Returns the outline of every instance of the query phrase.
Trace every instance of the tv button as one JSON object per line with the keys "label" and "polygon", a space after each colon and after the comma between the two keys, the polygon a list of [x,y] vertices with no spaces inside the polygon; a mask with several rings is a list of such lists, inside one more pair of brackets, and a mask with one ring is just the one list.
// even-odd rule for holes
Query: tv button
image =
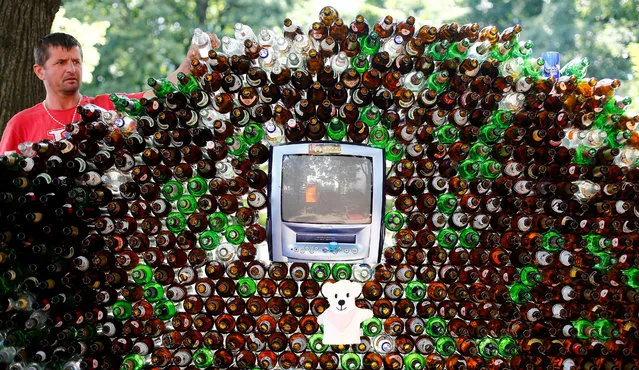
{"label": "tv button", "polygon": [[328,250],[332,252],[335,252],[339,250],[340,248],[338,243],[336,242],[330,242],[328,245]]}

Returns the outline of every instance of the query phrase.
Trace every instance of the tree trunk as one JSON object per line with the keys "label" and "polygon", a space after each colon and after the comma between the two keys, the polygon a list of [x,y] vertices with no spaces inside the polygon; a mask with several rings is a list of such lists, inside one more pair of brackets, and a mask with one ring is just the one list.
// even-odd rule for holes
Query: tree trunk
{"label": "tree trunk", "polygon": [[39,39],[50,32],[51,26],[56,13],[60,7],[62,0],[0,0],[0,28],[0,49],[5,51],[4,57],[0,59],[0,100],[3,104],[0,108],[0,135],[3,131],[9,119],[18,112],[36,104],[44,99],[45,93],[42,83],[35,75],[32,68],[34,63],[33,54],[33,47]]}
{"label": "tree trunk", "polygon": [[201,26],[205,24],[206,20],[206,15],[209,3],[209,0],[197,0],[196,3],[196,13],[198,21],[198,26]]}

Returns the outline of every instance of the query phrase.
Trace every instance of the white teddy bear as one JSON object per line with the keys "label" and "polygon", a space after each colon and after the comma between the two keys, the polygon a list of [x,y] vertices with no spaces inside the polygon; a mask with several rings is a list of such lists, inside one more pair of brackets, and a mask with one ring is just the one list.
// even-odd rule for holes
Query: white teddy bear
{"label": "white teddy bear", "polygon": [[323,343],[328,345],[349,344],[356,344],[360,343],[360,337],[362,334],[361,323],[373,317],[373,312],[369,309],[363,309],[356,306],[355,301],[362,291],[362,287],[360,284],[346,280],[341,280],[335,283],[325,283],[322,288],[322,293],[327,299],[330,305],[323,313],[318,316],[317,321],[320,325],[323,325]]}

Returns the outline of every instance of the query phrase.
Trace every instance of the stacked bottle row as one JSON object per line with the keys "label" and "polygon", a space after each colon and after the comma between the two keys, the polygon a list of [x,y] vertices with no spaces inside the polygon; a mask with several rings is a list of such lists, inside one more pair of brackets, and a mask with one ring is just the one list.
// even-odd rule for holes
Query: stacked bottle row
{"label": "stacked bottle row", "polygon": [[[256,35],[247,25],[237,25],[235,39],[223,38],[222,52],[201,49],[201,59],[193,59],[191,74],[179,74],[177,87],[165,80],[148,79],[157,97],[140,101],[112,96],[119,113],[80,106],[81,121],[67,126],[68,139],[33,144],[24,157],[9,156],[2,159],[3,182],[0,186],[2,291],[10,297],[2,306],[0,360],[17,368],[167,367],[375,369],[470,368],[635,368],[637,360],[637,231],[639,219],[636,118],[623,115],[629,100],[614,96],[618,81],[586,79],[586,60],[571,62],[556,77],[544,77],[544,61],[532,57],[532,44],[518,41],[520,27],[479,29],[476,24],[416,28],[412,16],[396,25],[390,16],[371,26],[360,15],[348,27],[329,6],[307,34],[286,19],[283,38],[265,30]],[[384,148],[388,163],[385,249],[380,266],[262,263],[265,246],[269,146],[290,142],[316,140],[353,142]],[[325,280],[355,279],[364,285],[358,305],[371,308],[376,316],[365,324],[360,345],[324,347],[316,317],[329,305],[319,292]]]}

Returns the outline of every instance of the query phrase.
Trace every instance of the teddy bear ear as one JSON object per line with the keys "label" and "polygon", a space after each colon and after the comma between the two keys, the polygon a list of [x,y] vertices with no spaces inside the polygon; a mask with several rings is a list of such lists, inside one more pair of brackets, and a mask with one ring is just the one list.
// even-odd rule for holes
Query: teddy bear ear
{"label": "teddy bear ear", "polygon": [[322,285],[321,292],[324,297],[328,298],[329,295],[331,295],[334,283],[332,282],[326,282]]}
{"label": "teddy bear ear", "polygon": [[361,294],[362,290],[362,285],[358,283],[354,282],[350,282],[348,289],[351,293],[352,292],[355,298],[357,297]]}

